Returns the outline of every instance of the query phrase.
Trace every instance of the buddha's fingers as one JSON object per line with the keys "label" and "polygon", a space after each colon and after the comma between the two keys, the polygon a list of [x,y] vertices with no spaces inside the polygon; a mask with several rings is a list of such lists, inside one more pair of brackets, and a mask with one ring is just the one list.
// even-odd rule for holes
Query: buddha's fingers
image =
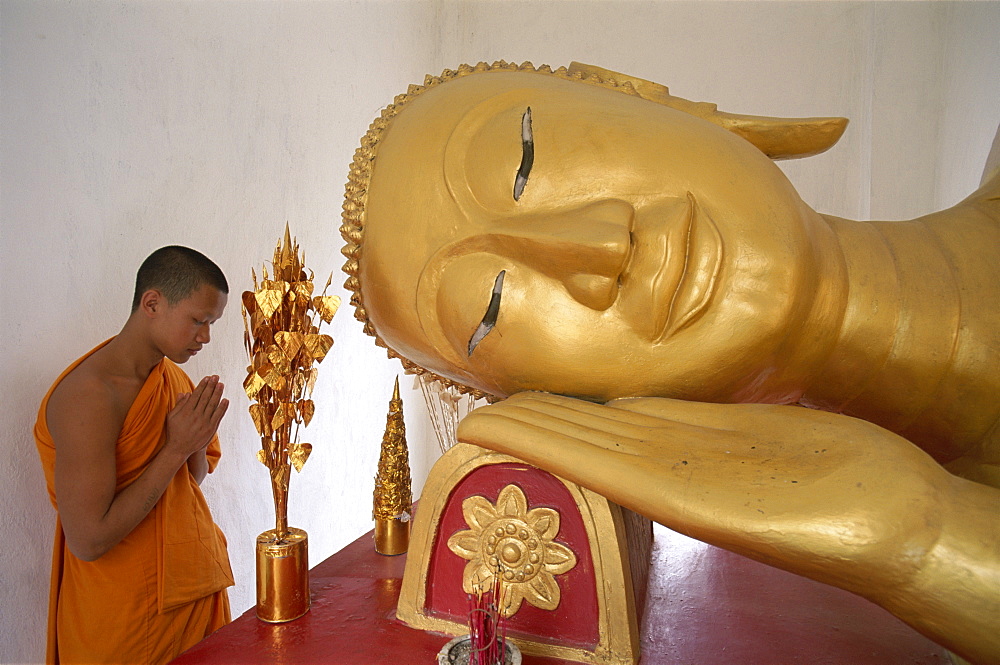
{"label": "buddha's fingers", "polygon": [[[477,410],[474,415],[500,415],[507,421],[530,425],[566,436],[579,442],[597,446],[613,452],[637,455],[667,455],[670,442],[680,449],[689,449],[692,442],[704,443],[707,434],[706,429],[670,420],[661,416],[641,414],[575,399],[542,393],[521,393],[500,403]],[[713,433],[725,438],[728,433]]]}
{"label": "buddha's fingers", "polygon": [[833,419],[845,420],[843,416],[792,406],[756,404],[723,404],[694,402],[664,398],[625,398],[599,404],[563,396],[538,392],[518,393],[486,409],[504,412],[514,418],[514,412],[523,410],[522,418],[530,423],[532,412],[579,425],[581,429],[605,432],[615,437],[643,441],[663,435],[682,438],[686,435],[699,439],[699,444],[728,449],[733,441],[763,440],[773,438],[776,424],[782,429],[804,427],[814,433]]}
{"label": "buddha's fingers", "polygon": [[[674,528],[709,539],[707,534],[740,531],[747,537],[764,532],[780,537],[790,532],[824,550],[832,537],[837,547],[864,539],[873,518],[894,529],[906,522],[924,519],[926,488],[945,472],[917,448],[891,433],[856,419],[791,406],[695,404],[659,399],[622,400],[603,405],[541,393],[525,393],[469,414],[459,427],[458,439],[510,454],[604,495],[612,500]],[[853,535],[846,521],[857,520]],[[674,417],[706,423],[678,422]]]}
{"label": "buddha's fingers", "polygon": [[776,433],[797,431],[808,432],[810,436],[822,438],[822,431],[828,431],[834,439],[844,428],[872,428],[870,424],[841,415],[792,405],[762,404],[728,404],[708,403],[660,398],[624,398],[608,402],[606,406],[654,419],[669,419],[675,422],[726,432],[736,432],[759,440],[773,439]]}
{"label": "buddha's fingers", "polygon": [[[747,510],[744,493],[732,491],[743,480],[759,484],[763,466],[736,458],[738,434],[694,426],[583,401],[541,393],[525,393],[470,413],[459,426],[458,439],[508,454],[591,489],[620,504],[674,527],[680,514],[695,513],[722,515],[718,503],[742,513]],[[705,494],[717,494],[714,501]],[[773,476],[772,465],[765,469]]]}
{"label": "buddha's fingers", "polygon": [[630,452],[618,452],[612,437],[604,433],[595,433],[591,436],[579,437],[570,432],[572,428],[561,426],[565,421],[556,421],[560,426],[550,427],[542,423],[547,417],[527,418],[516,409],[490,411],[484,408],[469,414],[460,425],[458,435],[459,440],[509,454],[561,477],[589,488],[621,504],[643,513],[643,504],[669,502],[672,506],[680,494],[669,492],[671,483],[663,477],[658,463],[651,458]]}
{"label": "buddha's fingers", "polygon": [[[626,422],[641,426],[656,426],[663,422],[663,415],[654,411],[648,414],[639,411],[613,410],[606,405],[554,394],[541,392],[523,392],[515,394],[491,407],[509,408],[515,406],[569,418],[585,418],[589,422],[609,421],[615,423]],[[652,401],[673,401],[655,397]]]}

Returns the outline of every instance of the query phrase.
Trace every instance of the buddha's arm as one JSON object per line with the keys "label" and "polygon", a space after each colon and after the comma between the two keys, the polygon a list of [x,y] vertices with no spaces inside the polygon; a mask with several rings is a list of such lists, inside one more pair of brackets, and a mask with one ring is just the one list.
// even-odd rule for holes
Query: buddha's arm
{"label": "buddha's arm", "polygon": [[918,448],[886,430],[853,418],[790,406],[705,404],[653,398],[622,400],[602,405],[540,393],[523,393],[470,414],[459,427],[460,440],[509,453],[592,489],[679,532],[864,596],[882,605],[925,634],[975,662],[1000,662],[1000,640],[994,628],[1000,612],[1000,533],[996,515],[1000,491],[951,476]]}

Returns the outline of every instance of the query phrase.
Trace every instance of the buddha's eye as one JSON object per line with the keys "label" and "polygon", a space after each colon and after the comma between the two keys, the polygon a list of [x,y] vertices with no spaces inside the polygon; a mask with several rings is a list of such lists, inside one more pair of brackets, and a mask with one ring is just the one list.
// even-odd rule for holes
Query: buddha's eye
{"label": "buddha's eye", "polygon": [[529,106],[522,117],[521,137],[522,141],[522,157],[520,165],[516,175],[513,191],[513,197],[515,201],[519,200],[525,186],[532,167],[534,154],[532,128],[531,123],[531,110]]}
{"label": "buddha's eye", "polygon": [[488,305],[486,313],[470,339],[468,346],[468,356],[471,356],[474,350],[479,343],[494,327],[496,323],[498,315],[505,272],[501,271],[496,278],[493,287],[490,301]]}

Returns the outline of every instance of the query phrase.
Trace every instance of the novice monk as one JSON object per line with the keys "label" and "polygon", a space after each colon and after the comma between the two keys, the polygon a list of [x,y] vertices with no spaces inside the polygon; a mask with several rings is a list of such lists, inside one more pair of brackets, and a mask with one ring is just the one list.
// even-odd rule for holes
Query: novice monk
{"label": "novice monk", "polygon": [[204,377],[196,387],[179,367],[210,341],[210,325],[222,316],[229,288],[221,270],[203,254],[184,247],[168,246],[153,252],[138,270],[131,314],[120,333],[76,361],[59,377],[42,402],[34,432],[51,499],[57,514],[50,596],[47,663],[165,663],[231,620],[226,589],[233,581],[224,536],[213,521],[198,483],[215,467],[221,454],[216,430],[229,405],[217,376]]}

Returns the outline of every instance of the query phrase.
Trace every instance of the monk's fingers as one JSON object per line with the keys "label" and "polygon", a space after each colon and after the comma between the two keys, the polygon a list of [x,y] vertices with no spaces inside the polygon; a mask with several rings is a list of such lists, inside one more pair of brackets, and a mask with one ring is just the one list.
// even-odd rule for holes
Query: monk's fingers
{"label": "monk's fingers", "polygon": [[191,407],[193,411],[200,415],[211,415],[216,409],[222,398],[224,386],[219,380],[218,376],[214,375],[203,378],[192,393],[192,402]]}
{"label": "monk's fingers", "polygon": [[223,397],[225,385],[216,378],[214,389],[208,399],[205,406],[207,412],[214,414],[221,406],[224,401]]}
{"label": "monk's fingers", "polygon": [[[210,382],[211,377],[204,377],[193,389],[190,393],[187,394],[188,398],[183,406],[188,410],[193,412],[202,409],[205,399],[205,394]],[[180,401],[178,401],[178,406],[181,406]]]}
{"label": "monk's fingers", "polygon": [[217,407],[212,414],[211,425],[213,432],[217,429],[229,406],[229,399],[221,399],[221,400]]}

